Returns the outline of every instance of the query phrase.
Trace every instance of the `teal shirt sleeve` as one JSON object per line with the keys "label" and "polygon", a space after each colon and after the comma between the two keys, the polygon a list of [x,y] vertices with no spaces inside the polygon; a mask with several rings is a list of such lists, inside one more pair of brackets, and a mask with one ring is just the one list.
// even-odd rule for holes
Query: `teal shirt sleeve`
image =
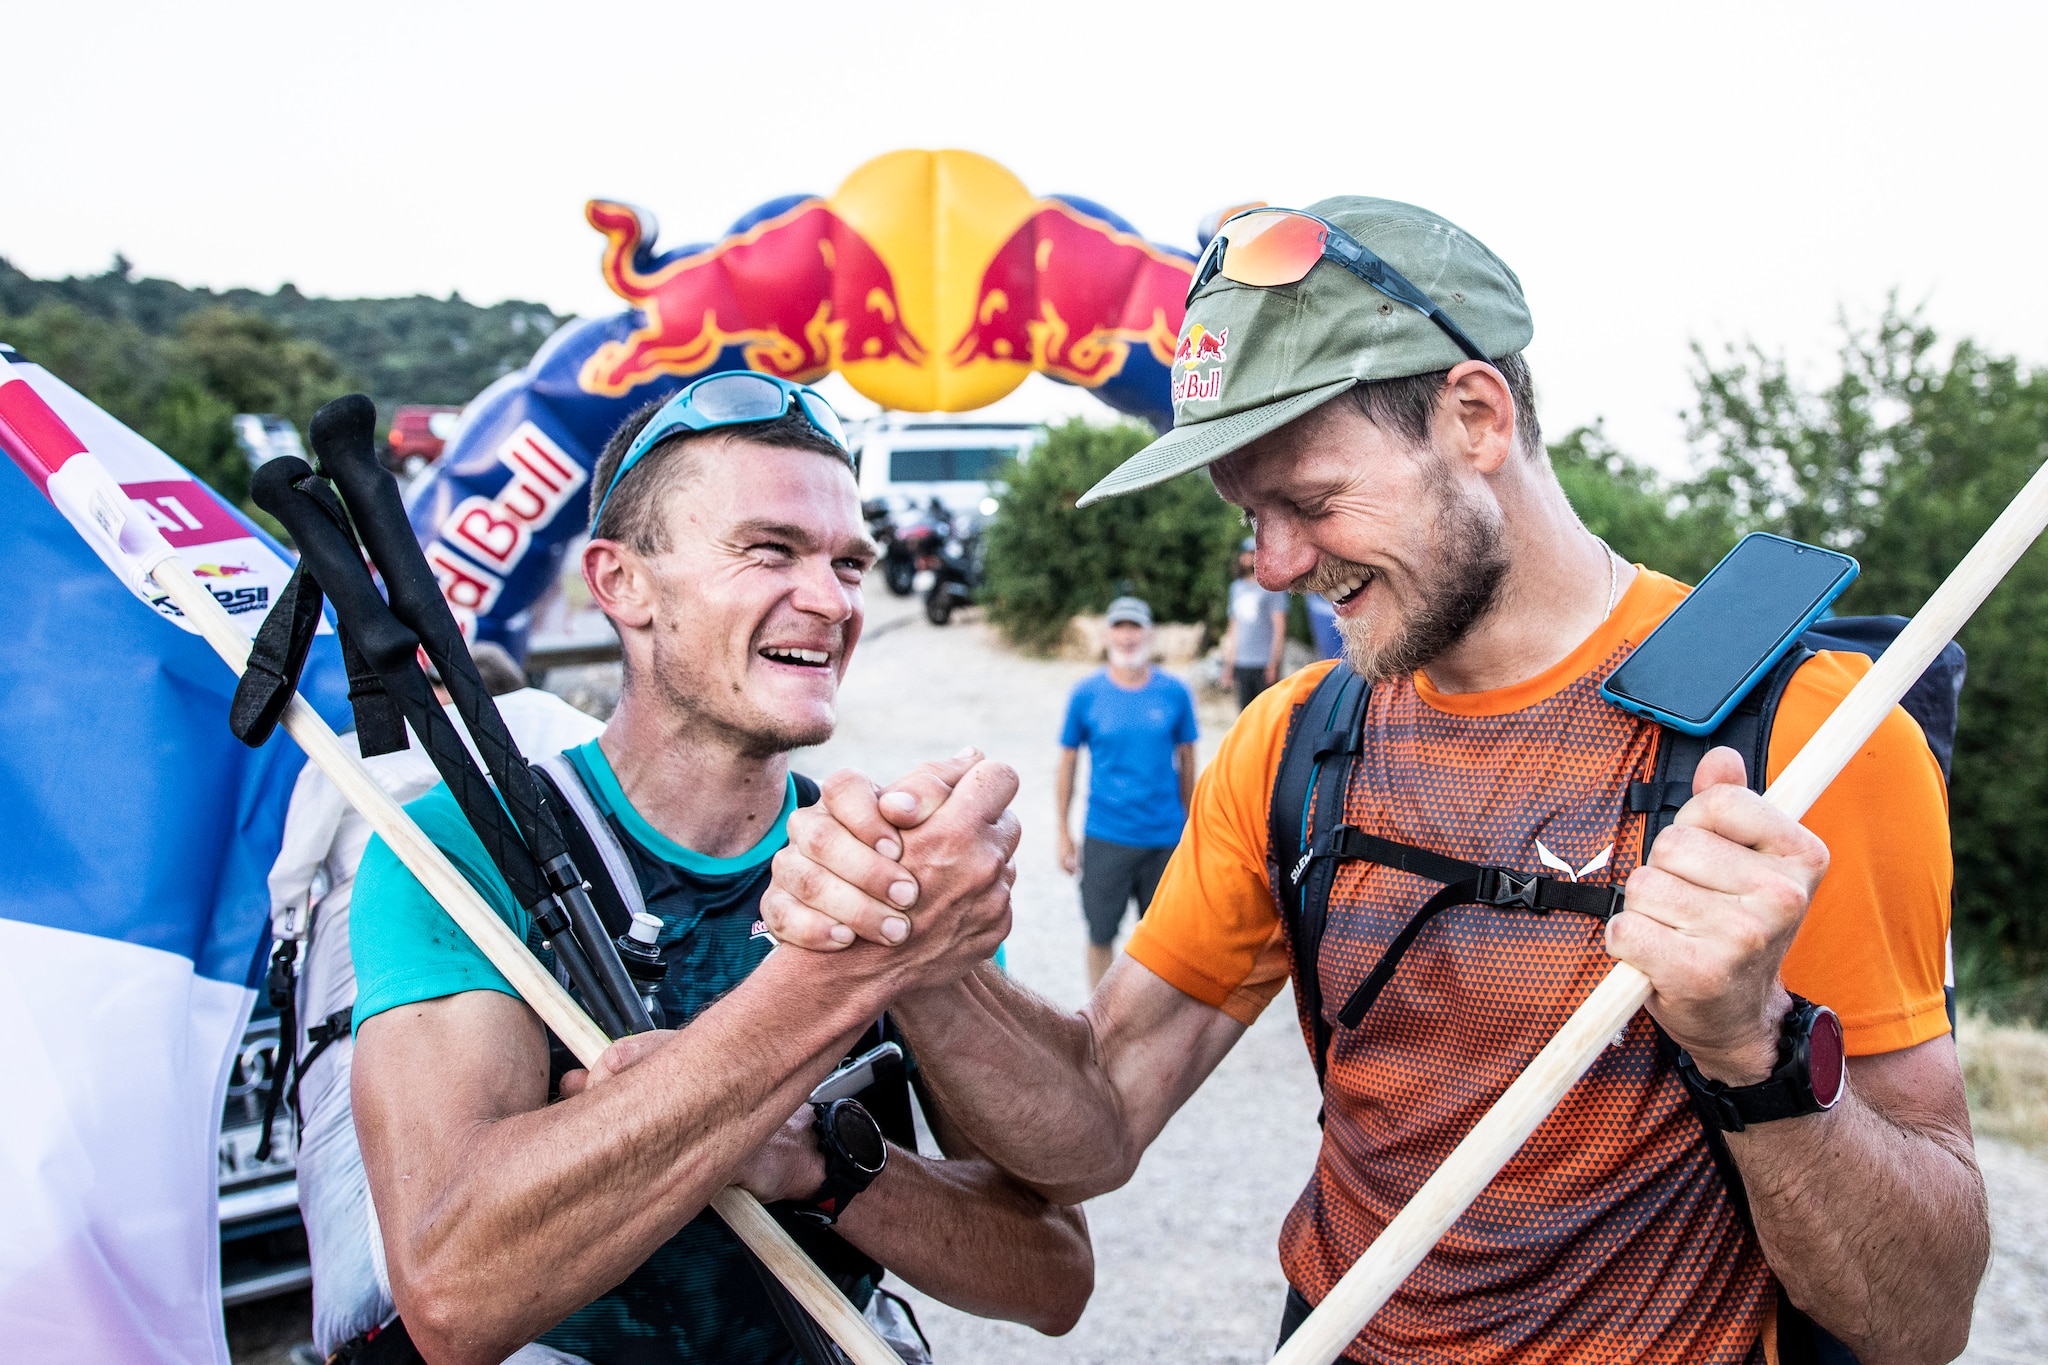
{"label": "teal shirt sleeve", "polygon": [[[351,955],[358,986],[352,1024],[358,1030],[366,1019],[393,1008],[474,990],[494,990],[517,998],[517,993],[380,837],[372,838],[359,867],[350,904]],[[406,806],[407,812],[523,942],[529,928],[527,912],[516,901],[444,783]]]}

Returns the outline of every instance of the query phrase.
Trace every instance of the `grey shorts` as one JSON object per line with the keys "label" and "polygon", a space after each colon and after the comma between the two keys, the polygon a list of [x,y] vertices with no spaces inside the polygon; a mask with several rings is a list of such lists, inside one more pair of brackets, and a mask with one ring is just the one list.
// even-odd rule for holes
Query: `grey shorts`
{"label": "grey shorts", "polygon": [[1087,837],[1082,848],[1080,877],[1082,906],[1092,944],[1107,946],[1114,940],[1129,903],[1135,899],[1140,918],[1148,906],[1175,847],[1153,848],[1132,847]]}

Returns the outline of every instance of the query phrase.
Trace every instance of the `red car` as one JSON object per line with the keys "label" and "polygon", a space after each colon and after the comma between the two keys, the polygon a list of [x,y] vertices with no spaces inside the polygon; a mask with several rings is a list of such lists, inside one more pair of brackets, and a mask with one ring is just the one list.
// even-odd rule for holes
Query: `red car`
{"label": "red car", "polygon": [[455,431],[460,411],[457,407],[421,405],[402,405],[395,409],[387,438],[386,462],[393,470],[404,471],[414,470],[439,458],[448,439]]}

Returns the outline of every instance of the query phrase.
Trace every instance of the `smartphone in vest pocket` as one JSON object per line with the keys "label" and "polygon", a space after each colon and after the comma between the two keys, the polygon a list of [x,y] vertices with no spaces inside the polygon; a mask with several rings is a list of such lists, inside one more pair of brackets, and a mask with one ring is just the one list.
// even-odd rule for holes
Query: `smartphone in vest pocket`
{"label": "smartphone in vest pocket", "polygon": [[1848,555],[1765,533],[1747,535],[1607,679],[1600,694],[1618,707],[1689,735],[1711,733],[1857,577],[1859,563]]}

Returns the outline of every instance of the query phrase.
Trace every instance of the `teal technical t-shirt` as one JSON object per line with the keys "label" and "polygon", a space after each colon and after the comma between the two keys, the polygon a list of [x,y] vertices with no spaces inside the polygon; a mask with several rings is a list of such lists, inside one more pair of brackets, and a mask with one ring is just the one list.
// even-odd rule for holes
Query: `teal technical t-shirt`
{"label": "teal technical t-shirt", "polygon": [[[602,1365],[639,1365],[643,1362],[718,1362],[722,1365],[785,1365],[797,1358],[742,1245],[717,1216],[707,1209],[615,1288],[544,1334],[539,1340]],[[758,912],[773,856],[786,842],[786,823],[799,798],[793,776],[778,821],[751,850],[734,858],[711,858],[661,835],[626,799],[598,743],[593,741],[566,754],[625,850],[650,911],[665,921],[659,943],[669,969],[657,997],[671,1026],[682,1027],[745,978],[773,947]],[[480,988],[517,994],[379,838],[361,860],[351,910],[352,952],[359,984],[355,1026],[387,1009]],[[531,925],[444,785],[408,805],[407,811],[500,915],[552,967]],[[874,1266],[828,1231],[800,1224],[790,1229],[858,1305],[872,1295]]]}

